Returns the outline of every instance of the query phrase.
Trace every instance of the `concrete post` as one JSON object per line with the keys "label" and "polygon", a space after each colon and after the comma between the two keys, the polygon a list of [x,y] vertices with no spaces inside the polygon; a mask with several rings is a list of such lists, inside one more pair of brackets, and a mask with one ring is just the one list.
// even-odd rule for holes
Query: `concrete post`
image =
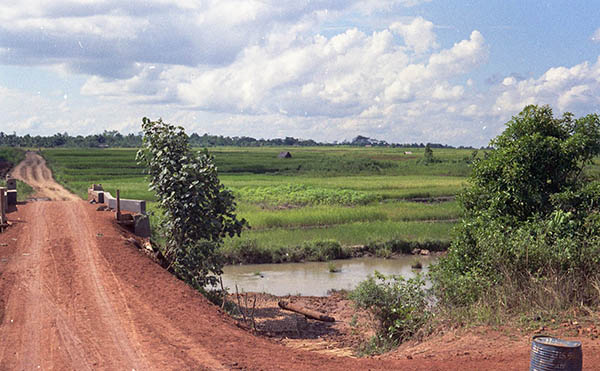
{"label": "concrete post", "polygon": [[6,208],[7,210],[6,194],[7,188],[3,187],[0,187],[0,224],[3,225],[6,223]]}
{"label": "concrete post", "polygon": [[6,188],[9,190],[16,190],[16,179],[12,178],[7,178],[6,183]]}
{"label": "concrete post", "polygon": [[117,204],[117,212],[116,214],[117,220],[121,220],[120,202],[120,192],[117,188],[116,194]]}

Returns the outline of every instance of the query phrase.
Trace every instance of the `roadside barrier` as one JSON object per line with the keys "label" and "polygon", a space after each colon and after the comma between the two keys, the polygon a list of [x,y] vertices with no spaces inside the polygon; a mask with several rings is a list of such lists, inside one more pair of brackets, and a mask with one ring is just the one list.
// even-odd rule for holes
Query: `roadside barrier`
{"label": "roadside barrier", "polygon": [[[116,215],[117,223],[125,226],[132,227],[135,234],[141,237],[150,237],[151,233],[149,219],[146,213],[146,200],[121,199],[119,191],[117,189],[117,198],[113,197],[109,192],[104,191],[101,184],[93,184],[88,190],[88,201],[100,204],[105,204],[109,210],[116,210]],[[134,214],[122,214],[121,211],[128,211]]]}

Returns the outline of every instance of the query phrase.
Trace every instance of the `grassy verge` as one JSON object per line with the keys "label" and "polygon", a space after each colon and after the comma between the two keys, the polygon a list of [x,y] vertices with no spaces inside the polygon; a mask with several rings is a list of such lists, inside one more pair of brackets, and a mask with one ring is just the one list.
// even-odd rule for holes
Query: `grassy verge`
{"label": "grassy verge", "polygon": [[[322,228],[280,229],[269,231],[250,231],[239,237],[227,239],[221,252],[227,262],[232,264],[245,263],[273,263],[307,261],[315,260],[311,253],[307,253],[306,246],[327,241],[342,246],[339,255],[332,256],[331,259],[339,259],[369,253],[382,257],[387,257],[395,253],[409,253],[415,248],[423,248],[433,251],[441,251],[447,249],[449,242],[449,236],[453,223],[392,222],[391,222],[373,222],[369,223],[352,223]],[[357,246],[354,250],[350,250],[349,246]]]}
{"label": "grassy verge", "polygon": [[324,239],[332,239],[338,241],[343,245],[366,244],[372,241],[399,239],[422,241],[427,240],[449,240],[451,230],[455,223],[448,222],[426,223],[417,221],[411,222],[377,221],[372,222],[361,222],[321,227],[310,227],[306,228],[247,231],[240,237],[230,238],[225,241],[225,246],[230,246],[240,240],[255,240],[261,245],[267,246],[281,244],[299,244],[305,241]]}
{"label": "grassy verge", "polygon": [[331,239],[327,240],[313,240],[305,241],[299,244],[260,246],[256,240],[243,240],[221,249],[220,253],[227,264],[253,264],[286,263],[310,261],[325,261],[370,255],[389,259],[393,254],[409,254],[415,249],[426,249],[432,251],[445,251],[449,245],[449,241],[432,241],[428,240],[420,241],[413,241],[397,239],[386,241],[373,241],[363,246],[342,246],[338,241]]}
{"label": "grassy verge", "polygon": [[17,180],[17,199],[19,202],[24,201],[28,198],[33,195],[34,191],[34,189],[26,183],[23,182],[19,180]]}

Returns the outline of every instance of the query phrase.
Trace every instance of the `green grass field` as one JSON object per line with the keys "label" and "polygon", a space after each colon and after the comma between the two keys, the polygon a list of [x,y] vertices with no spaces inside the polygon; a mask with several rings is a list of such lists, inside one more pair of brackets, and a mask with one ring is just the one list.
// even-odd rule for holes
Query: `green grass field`
{"label": "green grass field", "polygon": [[[239,241],[249,241],[265,249],[301,244],[305,241],[334,240],[344,245],[366,244],[375,241],[399,240],[416,241],[448,241],[453,223],[460,216],[456,201],[432,203],[410,202],[414,198],[453,196],[459,192],[465,182],[473,150],[434,149],[434,155],[438,162],[427,165],[423,163],[423,149],[365,148],[347,147],[239,148],[220,147],[212,150],[222,182],[235,193],[240,216],[247,219],[251,227],[241,237],[225,240],[226,249],[244,245]],[[150,201],[148,210],[155,210],[154,195],[150,192],[142,169],[135,162],[135,149],[48,149],[43,152],[58,181],[83,198],[90,184],[101,183],[106,190],[114,194],[118,188],[123,198],[144,199]],[[276,154],[284,150],[292,152],[292,159],[279,159]]]}

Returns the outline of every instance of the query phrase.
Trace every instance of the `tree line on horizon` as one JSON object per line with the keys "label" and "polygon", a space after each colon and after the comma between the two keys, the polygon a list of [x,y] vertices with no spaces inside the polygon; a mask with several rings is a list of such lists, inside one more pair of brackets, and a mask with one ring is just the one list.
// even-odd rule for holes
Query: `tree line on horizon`
{"label": "tree line on horizon", "polygon": [[[320,142],[310,139],[302,139],[291,137],[267,139],[257,139],[246,136],[237,136],[231,137],[227,136],[192,133],[189,138],[191,145],[195,147],[207,147],[230,146],[244,147],[281,146],[334,146],[339,145],[348,146],[410,148],[424,148],[428,146],[432,148],[446,148],[475,149],[470,146],[463,146],[455,147],[448,145],[436,143],[389,143],[383,140],[373,139],[365,136],[359,135],[349,141]],[[45,148],[67,147],[100,148],[120,147],[125,148],[139,148],[142,144],[143,133],[123,135],[115,130],[109,131],[105,130],[103,133],[84,136],[80,135],[74,136],[64,133],[59,133],[49,136],[33,136],[29,134],[20,136],[15,133],[9,134],[0,131],[0,146],[16,147]]]}

